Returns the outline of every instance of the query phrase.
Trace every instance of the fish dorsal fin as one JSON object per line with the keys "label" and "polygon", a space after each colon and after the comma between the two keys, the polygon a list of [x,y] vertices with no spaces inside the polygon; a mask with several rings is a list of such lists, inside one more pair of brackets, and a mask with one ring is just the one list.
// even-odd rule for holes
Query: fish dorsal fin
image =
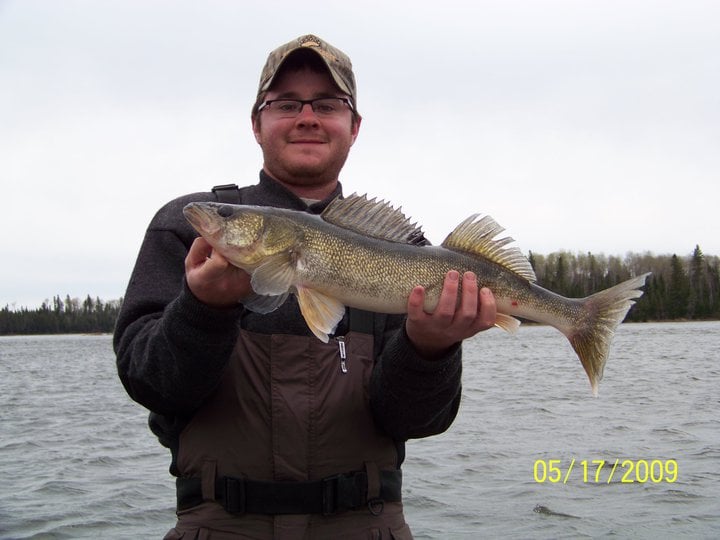
{"label": "fish dorsal fin", "polygon": [[505,230],[488,215],[481,218],[479,214],[474,214],[458,225],[442,244],[444,248],[486,258],[500,265],[521,277],[531,282],[536,282],[536,276],[528,260],[519,249],[514,247],[506,248],[507,244],[513,242],[513,238],[507,237],[499,239],[493,239],[499,234]]}
{"label": "fish dorsal fin", "polygon": [[374,199],[368,200],[366,195],[353,194],[343,199],[337,198],[331,202],[321,215],[323,220],[334,225],[368,236],[379,239],[400,243],[419,245],[427,243],[420,227],[410,221],[402,212],[400,208],[396,209],[387,202]]}

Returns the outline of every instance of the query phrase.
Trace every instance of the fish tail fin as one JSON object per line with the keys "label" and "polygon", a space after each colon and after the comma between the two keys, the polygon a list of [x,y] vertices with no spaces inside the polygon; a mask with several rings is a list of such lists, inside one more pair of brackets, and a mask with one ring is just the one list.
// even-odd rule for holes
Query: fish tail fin
{"label": "fish tail fin", "polygon": [[639,298],[644,293],[641,289],[650,273],[646,273],[594,294],[583,300],[583,321],[580,326],[574,327],[567,337],[578,356],[589,378],[593,394],[597,397],[599,382],[602,378],[605,364],[608,356],[611,341],[617,327],[624,319],[628,311],[635,303],[634,299]]}

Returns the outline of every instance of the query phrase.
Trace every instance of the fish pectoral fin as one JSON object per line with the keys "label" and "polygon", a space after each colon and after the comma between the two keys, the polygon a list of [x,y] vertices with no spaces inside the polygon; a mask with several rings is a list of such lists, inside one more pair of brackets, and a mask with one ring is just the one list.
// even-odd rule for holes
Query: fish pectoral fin
{"label": "fish pectoral fin", "polygon": [[316,290],[305,287],[299,286],[296,293],[301,312],[310,330],[322,341],[326,343],[329,341],[329,334],[332,334],[343,317],[345,312],[345,306],[339,301]]}
{"label": "fish pectoral fin", "polygon": [[267,296],[265,295],[275,296],[287,293],[293,283],[295,275],[295,268],[289,251],[270,257],[262,264],[252,272],[251,285],[254,291],[259,295]]}
{"label": "fish pectoral fin", "polygon": [[511,316],[497,312],[495,326],[502,329],[511,334],[516,333],[519,328],[521,324],[519,320]]}
{"label": "fish pectoral fin", "polygon": [[245,308],[257,313],[264,314],[272,312],[282,305],[286,300],[289,294],[287,292],[280,295],[262,295],[254,293],[245,299],[242,303]]}

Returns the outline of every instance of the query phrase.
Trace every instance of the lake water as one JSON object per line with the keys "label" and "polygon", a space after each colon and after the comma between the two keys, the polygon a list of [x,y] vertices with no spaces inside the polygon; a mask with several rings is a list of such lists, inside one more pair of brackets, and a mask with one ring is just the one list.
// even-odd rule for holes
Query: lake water
{"label": "lake water", "polygon": [[[720,538],[720,322],[689,323],[625,324],[617,332],[598,398],[593,398],[585,374],[565,338],[550,327],[525,326],[513,337],[495,329],[465,343],[464,396],[458,419],[446,434],[408,443],[404,488],[406,516],[417,538]],[[147,429],[145,410],[128,399],[116,375],[110,336],[0,337],[0,539],[90,538],[133,539],[161,538],[174,523],[174,484],[167,470],[170,456]]]}

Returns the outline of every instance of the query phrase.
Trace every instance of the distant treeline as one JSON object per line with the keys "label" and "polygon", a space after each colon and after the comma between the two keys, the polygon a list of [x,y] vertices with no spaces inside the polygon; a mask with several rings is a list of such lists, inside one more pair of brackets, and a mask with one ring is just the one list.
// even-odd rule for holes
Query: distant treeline
{"label": "distant treeline", "polygon": [[[546,256],[529,252],[529,259],[535,271],[539,285],[565,296],[579,298],[609,287],[632,277],[648,272],[653,272],[646,285],[644,294],[630,312],[626,320],[635,321],[688,320],[720,319],[720,258],[716,256],[705,256],[698,245],[689,257],[629,253],[625,257],[557,252]],[[122,299],[103,302],[100,298],[92,299],[89,295],[83,302],[76,298],[55,296],[51,301],[45,301],[40,308],[35,309],[3,307],[0,311],[0,335],[27,334],[94,333],[111,333],[122,303]]]}
{"label": "distant treeline", "polygon": [[83,302],[76,298],[70,298],[68,294],[63,301],[60,296],[56,296],[50,301],[46,300],[40,308],[30,310],[24,307],[17,309],[12,309],[6,305],[0,312],[0,335],[35,334],[103,333],[112,332],[122,303],[122,299],[104,302],[98,298],[94,299],[88,295]]}
{"label": "distant treeline", "polygon": [[538,284],[564,296],[580,298],[647,272],[653,272],[644,288],[645,292],[627,316],[626,321],[692,320],[720,319],[720,258],[716,256],[705,256],[697,245],[690,257],[628,253],[625,257],[559,252],[546,256],[530,253],[529,258],[538,279]]}

